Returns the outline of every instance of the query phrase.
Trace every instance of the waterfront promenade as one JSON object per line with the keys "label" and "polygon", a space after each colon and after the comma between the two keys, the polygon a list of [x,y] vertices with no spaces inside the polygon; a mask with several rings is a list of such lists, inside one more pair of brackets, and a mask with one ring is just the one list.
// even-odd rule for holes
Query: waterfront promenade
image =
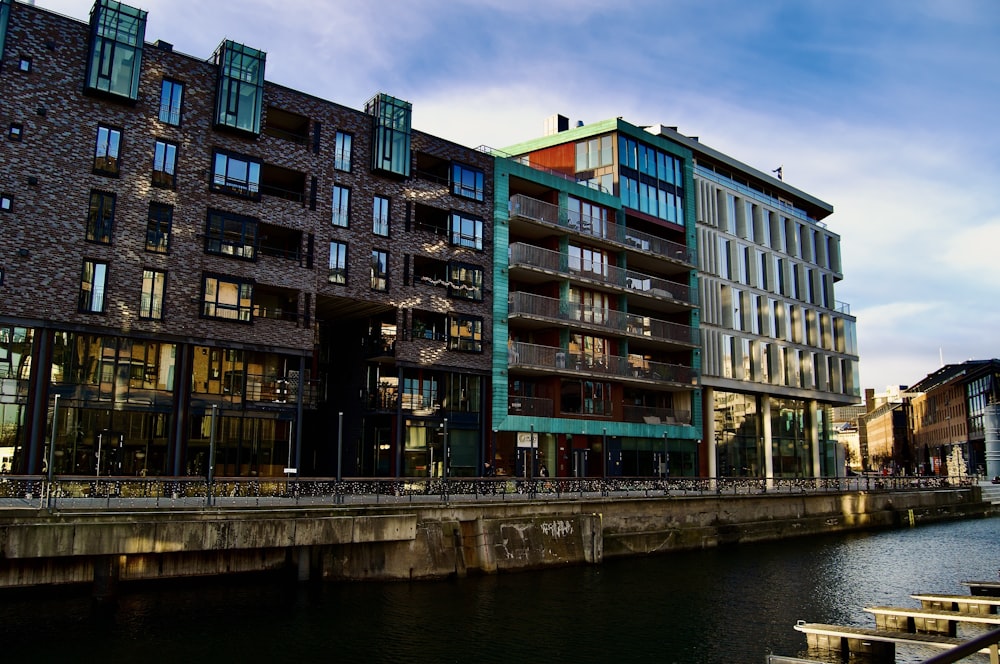
{"label": "waterfront promenade", "polygon": [[574,500],[822,494],[852,492],[932,491],[948,488],[977,486],[980,482],[976,477],[854,475],[849,477],[772,479],[744,477],[698,478],[518,478],[508,477],[474,478],[259,478],[143,477],[86,477],[0,476],[0,509],[94,510],[203,508],[316,507],[417,504],[426,503],[557,501]]}

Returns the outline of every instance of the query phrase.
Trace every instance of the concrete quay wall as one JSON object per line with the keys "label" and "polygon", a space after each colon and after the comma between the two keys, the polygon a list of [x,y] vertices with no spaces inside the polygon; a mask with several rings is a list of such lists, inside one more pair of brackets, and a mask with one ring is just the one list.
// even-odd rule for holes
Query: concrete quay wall
{"label": "concrete quay wall", "polygon": [[978,487],[929,491],[740,496],[683,497],[516,502],[489,502],[311,509],[216,509],[90,513],[68,512],[0,512],[0,589],[92,582],[96,595],[112,594],[118,582],[284,570],[300,579],[361,580],[431,579],[471,573],[495,573],[573,564],[597,564],[607,557],[623,557],[863,529],[895,527],[943,520],[989,516],[993,506],[983,502]]}

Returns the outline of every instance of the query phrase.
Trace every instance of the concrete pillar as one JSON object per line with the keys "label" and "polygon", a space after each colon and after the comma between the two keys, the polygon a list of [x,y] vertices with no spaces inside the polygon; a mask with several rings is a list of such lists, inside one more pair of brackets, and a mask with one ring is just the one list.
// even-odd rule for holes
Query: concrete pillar
{"label": "concrete pillar", "polygon": [[120,578],[121,569],[124,565],[125,556],[115,555],[105,555],[96,557],[93,564],[93,576],[94,580],[92,596],[94,600],[101,603],[113,601],[117,598],[117,589]]}
{"label": "concrete pillar", "polygon": [[771,400],[769,396],[763,394],[761,401],[760,417],[762,418],[762,426],[763,446],[766,484],[768,489],[774,488],[774,476],[773,455],[771,405]]}
{"label": "concrete pillar", "polygon": [[718,455],[714,411],[714,388],[704,386],[703,391],[704,433],[704,440],[707,445],[707,460],[708,476],[715,479],[718,475],[717,461]]}
{"label": "concrete pillar", "polygon": [[808,431],[812,453],[813,478],[821,478],[821,453],[819,441],[818,410],[818,403],[814,400],[807,401],[809,427]]}
{"label": "concrete pillar", "polygon": [[991,479],[1000,476],[1000,404],[989,404],[985,410],[985,451],[986,469],[987,477]]}

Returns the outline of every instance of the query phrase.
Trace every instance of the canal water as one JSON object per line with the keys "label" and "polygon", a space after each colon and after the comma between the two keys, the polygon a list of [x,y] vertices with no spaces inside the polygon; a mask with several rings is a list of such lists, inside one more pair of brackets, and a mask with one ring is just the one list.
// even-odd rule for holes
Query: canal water
{"label": "canal water", "polygon": [[[0,593],[0,660],[7,662],[193,663],[198,662],[407,662],[546,663],[641,662],[700,664],[764,663],[767,654],[806,655],[805,637],[792,628],[797,620],[873,626],[873,619],[861,609],[867,605],[918,605],[907,596],[912,592],[968,593],[961,580],[995,580],[1000,566],[1000,517],[929,525],[910,529],[803,539],[608,562],[603,565],[435,582],[301,585],[272,578],[190,582],[127,588],[114,607],[95,607],[86,593]],[[899,649],[897,662],[919,662],[937,651]]]}

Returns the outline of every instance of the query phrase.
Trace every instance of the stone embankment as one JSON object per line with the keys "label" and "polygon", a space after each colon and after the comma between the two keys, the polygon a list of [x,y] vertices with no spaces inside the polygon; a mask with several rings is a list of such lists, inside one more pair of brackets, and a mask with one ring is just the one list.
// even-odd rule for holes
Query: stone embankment
{"label": "stone embankment", "polygon": [[0,511],[0,588],[92,583],[97,595],[112,593],[119,582],[285,570],[300,579],[353,580],[433,579],[472,573],[495,573],[576,564],[596,564],[608,559],[866,529],[901,527],[943,520],[982,517],[995,514],[993,505],[983,501],[980,486],[930,490],[779,495],[580,499],[491,503],[487,502],[364,507],[157,510],[121,512],[40,511]]}

